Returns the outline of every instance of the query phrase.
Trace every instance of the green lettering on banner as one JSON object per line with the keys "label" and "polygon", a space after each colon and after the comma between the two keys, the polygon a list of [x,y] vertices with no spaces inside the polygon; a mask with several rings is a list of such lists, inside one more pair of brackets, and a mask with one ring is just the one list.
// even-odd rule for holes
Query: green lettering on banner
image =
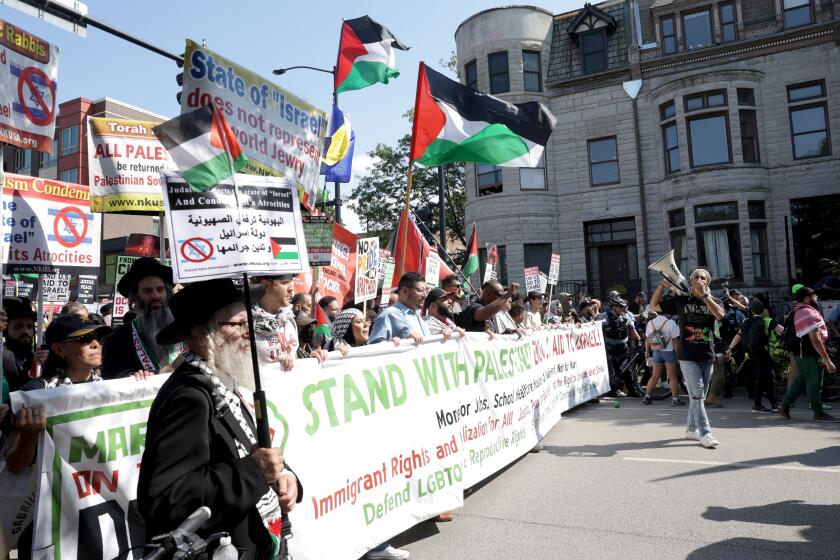
{"label": "green lettering on banner", "polygon": [[116,427],[108,430],[108,461],[113,461],[117,459],[117,451],[119,450],[123,451],[121,457],[125,457],[128,452],[128,446],[126,440],[125,430],[124,427]]}
{"label": "green lettering on banner", "polygon": [[307,425],[305,429],[309,435],[314,435],[317,431],[320,424],[320,419],[311,399],[312,393],[322,390],[324,397],[324,401],[330,421],[331,426],[334,427],[338,425],[338,421],[330,390],[336,386],[336,380],[331,378],[325,379],[315,385],[309,385],[304,388],[303,397],[304,406],[308,410],[312,417],[312,423]]}
{"label": "green lettering on banner", "polygon": [[431,395],[430,389],[436,394],[438,394],[437,363],[433,358],[427,361],[426,357],[422,356],[413,360],[417,372],[427,397]]}
{"label": "green lettering on banner", "polygon": [[486,358],[484,352],[479,350],[473,351],[475,362],[475,367],[473,373],[473,383],[477,383],[479,378],[480,373],[484,370],[486,362]]}
{"label": "green lettering on banner", "polygon": [[131,455],[142,455],[142,450],[145,446],[146,428],[147,422],[135,424],[130,425],[130,433]]}
{"label": "green lettering on banner", "polygon": [[68,461],[70,463],[79,463],[82,459],[82,452],[88,458],[92,458],[98,454],[97,462],[101,463],[105,462],[105,432],[98,432],[94,443],[90,445],[84,436],[72,436],[70,446]]}
{"label": "green lettering on banner", "polygon": [[345,374],[344,379],[344,404],[345,408],[344,415],[345,424],[351,422],[352,418],[352,412],[357,409],[362,411],[366,417],[370,414],[363,397],[350,374]]}
{"label": "green lettering on banner", "polygon": [[390,408],[390,401],[385,374],[382,370],[382,368],[378,368],[378,377],[375,377],[374,373],[367,369],[363,370],[365,381],[368,388],[370,405],[370,413],[376,412],[376,399],[380,402],[385,409]]}

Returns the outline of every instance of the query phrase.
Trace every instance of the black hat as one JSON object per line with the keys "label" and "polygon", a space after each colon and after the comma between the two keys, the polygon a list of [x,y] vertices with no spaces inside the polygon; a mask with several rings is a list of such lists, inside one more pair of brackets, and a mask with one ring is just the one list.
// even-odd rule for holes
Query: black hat
{"label": "black hat", "polygon": [[125,297],[129,297],[130,292],[137,292],[137,288],[140,280],[145,277],[154,276],[161,278],[167,285],[173,285],[173,279],[172,268],[161,264],[156,259],[149,257],[142,257],[133,262],[129,270],[120,280],[117,286],[117,291]]}
{"label": "black hat", "polygon": [[424,309],[428,309],[432,303],[434,303],[441,299],[447,298],[449,294],[445,290],[438,288],[432,288],[427,295],[424,302]]}
{"label": "black hat", "polygon": [[809,296],[816,292],[811,288],[806,286],[802,286],[796,293],[796,297],[797,301],[801,302],[805,300]]}
{"label": "black hat", "polygon": [[170,345],[182,341],[192,327],[206,323],[212,318],[216,311],[230,304],[242,301],[243,293],[230,279],[214,279],[190,284],[174,295],[169,302],[169,307],[174,317],[174,321],[160,331],[155,338],[159,345]]}
{"label": "black hat", "polygon": [[111,328],[105,325],[98,325],[87,320],[78,315],[73,314],[57,316],[47,327],[44,338],[45,342],[49,345],[71,339],[80,337],[91,334],[97,334],[103,337],[109,335],[113,332]]}
{"label": "black hat", "polygon": [[593,301],[588,299],[584,299],[584,300],[580,302],[578,307],[580,311],[586,307],[593,305]]}
{"label": "black hat", "polygon": [[9,320],[20,318],[30,318],[35,321],[36,317],[36,313],[32,308],[31,299],[24,297],[15,297],[11,298],[3,298],[3,307]]}
{"label": "black hat", "polygon": [[609,305],[612,306],[616,305],[621,307],[625,307],[629,304],[626,301],[619,297],[614,297],[609,300]]}

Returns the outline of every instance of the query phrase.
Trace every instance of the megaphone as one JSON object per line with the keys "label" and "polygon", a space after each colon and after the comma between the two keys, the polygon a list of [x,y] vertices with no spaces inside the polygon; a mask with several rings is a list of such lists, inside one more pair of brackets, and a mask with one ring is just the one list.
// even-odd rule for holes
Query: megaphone
{"label": "megaphone", "polygon": [[674,249],[648,267],[648,269],[660,272],[661,276],[678,290],[686,294],[689,293],[688,283],[677,266],[674,259]]}

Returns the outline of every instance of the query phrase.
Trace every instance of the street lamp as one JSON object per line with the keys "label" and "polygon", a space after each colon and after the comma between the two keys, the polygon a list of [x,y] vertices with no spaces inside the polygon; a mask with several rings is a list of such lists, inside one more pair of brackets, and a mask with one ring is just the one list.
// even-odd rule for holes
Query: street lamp
{"label": "street lamp", "polygon": [[[336,66],[331,70],[303,65],[298,65],[285,68],[279,68],[272,71],[273,74],[280,76],[286,74],[288,71],[298,69],[305,69],[329,74],[333,76],[333,81],[335,81],[336,71]],[[341,211],[340,182],[334,182],[335,196],[333,203],[335,207],[335,218],[337,222],[341,223]],[[333,105],[337,105],[337,95],[334,89],[332,97]]]}

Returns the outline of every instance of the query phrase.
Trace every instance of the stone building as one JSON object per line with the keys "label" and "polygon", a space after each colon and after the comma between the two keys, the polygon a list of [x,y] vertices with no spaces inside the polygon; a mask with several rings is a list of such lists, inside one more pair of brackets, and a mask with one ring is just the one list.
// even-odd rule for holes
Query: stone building
{"label": "stone building", "polygon": [[602,295],[614,288],[627,295],[654,287],[658,281],[646,267],[673,248],[683,274],[700,265],[709,268],[720,283],[776,292],[796,279],[812,285],[827,273],[818,258],[840,259],[840,160],[830,132],[840,130],[840,6],[828,0],[612,0],[559,15],[531,6],[495,8],[475,14],[460,25],[455,34],[461,82],[513,102],[537,100],[547,105],[559,120],[547,147],[544,169],[516,169],[467,164],[466,223],[477,222],[480,243],[498,243],[503,272],[512,281],[523,281],[523,267],[536,266],[547,272],[550,252],[561,253],[561,281],[586,281],[591,294]]}

